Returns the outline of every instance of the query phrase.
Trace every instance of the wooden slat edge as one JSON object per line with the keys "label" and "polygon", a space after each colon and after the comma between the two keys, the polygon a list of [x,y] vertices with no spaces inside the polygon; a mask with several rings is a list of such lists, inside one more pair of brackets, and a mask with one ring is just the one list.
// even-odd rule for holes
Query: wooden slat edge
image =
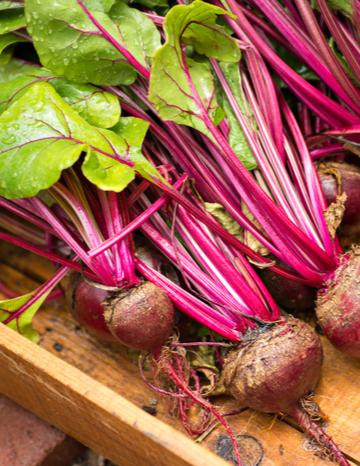
{"label": "wooden slat edge", "polygon": [[151,416],[122,397],[77,369],[27,340],[17,333],[0,324],[0,391],[7,396],[94,450],[105,455],[114,462],[123,466],[133,465],[142,466],[225,466],[227,463],[208,450],[196,444],[180,432]]}

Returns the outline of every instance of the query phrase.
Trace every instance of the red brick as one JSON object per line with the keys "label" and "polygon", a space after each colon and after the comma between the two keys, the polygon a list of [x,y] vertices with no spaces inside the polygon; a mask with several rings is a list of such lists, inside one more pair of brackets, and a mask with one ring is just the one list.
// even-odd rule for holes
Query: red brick
{"label": "red brick", "polygon": [[83,451],[84,447],[74,440],[68,437],[63,433],[5,397],[0,395],[0,466],[69,466]]}

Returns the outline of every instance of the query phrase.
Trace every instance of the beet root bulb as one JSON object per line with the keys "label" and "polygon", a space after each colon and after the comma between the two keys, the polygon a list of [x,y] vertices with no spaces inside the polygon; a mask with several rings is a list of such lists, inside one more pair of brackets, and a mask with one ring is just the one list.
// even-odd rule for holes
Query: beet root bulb
{"label": "beet root bulb", "polygon": [[108,297],[110,292],[109,288],[86,280],[79,274],[70,274],[68,279],[64,287],[66,302],[75,320],[91,334],[100,340],[106,342],[116,342],[116,338],[111,333],[105,321],[104,314],[104,303]]}
{"label": "beet root bulb", "polygon": [[88,281],[79,274],[72,274],[64,285],[66,299],[68,306],[77,322],[90,333],[102,341],[121,344],[139,350],[152,351],[161,347],[173,331],[175,312],[172,303],[165,292],[151,282],[143,282],[139,285],[127,290],[123,290],[106,286]]}
{"label": "beet root bulb", "polygon": [[315,389],[320,376],[323,354],[320,339],[309,325],[295,318],[287,320],[283,320],[266,331],[254,333],[254,338],[250,338],[228,356],[224,366],[223,377],[225,387],[232,396],[239,401],[241,406],[253,408],[258,411],[269,413],[289,413],[303,396]]}
{"label": "beet root bulb", "polygon": [[150,352],[158,350],[166,341],[173,331],[175,313],[173,305],[166,293],[151,282],[144,282],[137,286],[132,288],[122,293],[110,297],[105,304],[105,320],[110,331],[116,338],[120,342],[124,345],[133,348]]}
{"label": "beet root bulb", "polygon": [[302,315],[314,310],[316,297],[316,289],[310,287],[306,285],[286,278],[276,273],[269,269],[264,269],[259,271],[259,275],[275,300],[281,308],[294,315],[299,317]]}
{"label": "beet root bulb", "polygon": [[347,193],[346,207],[343,219],[343,225],[351,225],[355,223],[359,223],[360,188],[360,169],[358,166],[344,162],[325,162],[320,165],[319,174],[321,185],[328,204],[335,202],[336,196],[342,192]]}
{"label": "beet root bulb", "polygon": [[342,466],[350,466],[340,449],[324,430],[309,415],[301,406],[300,400],[314,390],[319,380],[323,356],[321,343],[318,336],[309,325],[295,318],[291,318],[273,325],[269,330],[259,331],[244,341],[239,348],[231,353],[225,362],[223,372],[223,380],[226,390],[245,407],[249,407],[261,412],[286,414],[294,418],[307,435],[318,443],[324,452]]}
{"label": "beet root bulb", "polygon": [[320,165],[319,170],[319,174],[320,180],[325,197],[328,204],[335,202],[337,195],[345,192],[347,196],[345,203],[345,210],[343,219],[339,229],[338,234],[343,246],[347,248],[353,244],[359,243],[360,237],[360,219],[359,215],[360,203],[360,169],[358,165],[342,162],[325,162]]}
{"label": "beet root bulb", "polygon": [[360,357],[360,246],[356,246],[349,253],[344,256],[341,264],[336,271],[333,277],[326,283],[326,287],[319,291],[318,295],[316,313],[319,323],[327,337],[335,347],[347,354],[354,357]]}

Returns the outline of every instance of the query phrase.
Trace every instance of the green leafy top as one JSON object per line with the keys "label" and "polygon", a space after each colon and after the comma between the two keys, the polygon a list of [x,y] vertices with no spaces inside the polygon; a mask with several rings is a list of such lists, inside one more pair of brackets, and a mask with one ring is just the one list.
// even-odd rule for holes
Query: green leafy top
{"label": "green leafy top", "polygon": [[[54,2],[50,0],[25,0],[25,7],[28,29],[31,35],[42,64],[57,74],[65,76],[71,80],[82,83],[89,82],[101,85],[131,84],[137,78],[137,72],[127,61],[116,46],[117,44],[126,49],[142,66],[147,66],[149,59],[160,45],[160,36],[154,24],[144,14],[137,10],[129,7],[121,1],[106,0],[64,0],[60,2]],[[100,24],[106,33],[100,31],[96,23]]]}
{"label": "green leafy top", "polygon": [[[30,75],[38,67],[24,62],[20,60],[13,59],[5,65],[0,66],[0,83],[5,83],[25,74],[29,73]],[[1,85],[0,88],[1,90]]]}
{"label": "green leafy top", "polygon": [[130,3],[136,3],[144,6],[151,9],[156,9],[161,11],[168,7],[168,1],[166,0],[135,0],[128,3],[132,4]]}
{"label": "green leafy top", "polygon": [[23,5],[21,2],[3,1],[0,4],[0,34],[5,34],[16,30],[25,27],[26,24]]}
{"label": "green leafy top", "polygon": [[22,9],[23,7],[23,2],[21,1],[14,1],[8,0],[10,1],[4,0],[2,0],[0,3],[0,11],[15,9]]}
{"label": "green leafy top", "polygon": [[[29,308],[18,317],[7,324],[9,328],[16,330],[25,337],[36,343],[39,341],[39,334],[33,329],[32,322],[34,316],[45,300],[51,291],[50,289],[47,293],[42,294],[40,298],[35,301]],[[31,292],[11,299],[0,300],[0,322],[6,321],[11,315],[17,311],[31,299],[36,294],[37,290]]]}
{"label": "green leafy top", "polygon": [[95,126],[105,128],[110,128],[116,124],[119,120],[121,112],[120,105],[118,98],[114,95],[88,84],[80,84],[69,81],[64,78],[59,78],[55,76],[47,69],[27,64],[17,60],[13,60],[8,63],[0,67],[0,112],[5,110],[8,106],[22,95],[28,88],[32,84],[39,81],[44,80],[49,82],[66,102],[74,108],[86,121]]}
{"label": "green leafy top", "polygon": [[164,22],[164,28],[166,35],[166,42],[156,53],[154,57],[150,81],[149,99],[153,103],[161,118],[196,128],[209,136],[203,120],[204,110],[216,124],[219,113],[216,98],[214,81],[208,61],[200,60],[197,56],[187,57],[182,46],[190,45],[197,54],[203,55],[227,62],[238,62],[240,58],[240,52],[236,43],[227,32],[225,28],[216,23],[217,16],[229,14],[221,8],[205,3],[200,0],[196,0],[192,4],[175,6],[168,13]]}
{"label": "green leafy top", "polygon": [[11,58],[15,43],[24,42],[25,40],[11,33],[26,26],[23,4],[20,2],[2,1],[0,4],[0,64],[7,63]]}
{"label": "green leafy top", "polygon": [[166,43],[164,47],[168,46],[172,46],[179,52],[182,43],[192,45],[198,54],[224,61],[234,62],[239,61],[240,57],[239,48],[223,26],[218,25],[216,22],[219,15],[230,15],[224,9],[204,2],[200,0],[196,0],[189,5],[179,5],[172,8],[166,16],[164,23],[164,28],[166,35]]}
{"label": "green leafy top", "polygon": [[46,189],[58,181],[61,171],[73,165],[79,158],[82,152],[87,152],[82,167],[84,175],[101,189],[120,192],[134,179],[136,172],[154,182],[162,178],[156,169],[145,159],[140,150],[142,140],[137,140],[138,145],[132,145],[134,127],[139,124],[138,118],[116,128],[116,132],[92,126],[83,119],[59,96],[51,85],[45,82],[32,84],[27,91],[4,111],[0,117],[1,136],[0,143],[0,195],[7,198],[33,197],[41,190]]}
{"label": "green leafy top", "polygon": [[121,113],[120,103],[117,97],[109,92],[105,92],[89,84],[80,84],[74,83],[63,78],[49,80],[50,83],[64,100],[83,117],[86,121],[92,125],[103,128],[110,128],[118,123]]}
{"label": "green leafy top", "polygon": [[19,37],[12,33],[8,33],[6,34],[0,35],[0,65],[5,64],[9,62],[12,56],[13,51],[15,43],[25,42],[25,40]]}

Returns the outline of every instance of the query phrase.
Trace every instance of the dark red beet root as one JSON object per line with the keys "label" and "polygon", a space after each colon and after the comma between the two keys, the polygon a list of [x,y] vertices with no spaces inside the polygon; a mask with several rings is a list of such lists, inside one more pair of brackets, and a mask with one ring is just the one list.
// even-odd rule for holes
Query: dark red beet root
{"label": "dark red beet root", "polygon": [[109,288],[104,286],[86,281],[80,274],[71,274],[65,286],[65,294],[68,305],[74,317],[80,325],[86,329],[90,333],[103,341],[110,342],[116,342],[116,338],[111,333],[106,324],[104,316],[104,303],[109,296]]}
{"label": "dark red beet root", "polygon": [[292,318],[274,325],[266,331],[254,333],[254,337],[247,340],[235,351],[230,354],[225,362],[223,373],[225,388],[245,407],[249,407],[259,411],[268,413],[289,412],[300,399],[315,388],[319,380],[323,354],[320,339],[309,325],[297,319]]}
{"label": "dark red beet root", "polygon": [[264,269],[259,272],[261,278],[275,300],[281,308],[297,316],[302,313],[315,309],[316,292],[315,289],[298,282],[290,280],[275,273],[268,269]]}
{"label": "dark red beet root", "polygon": [[338,194],[345,192],[347,196],[345,204],[345,213],[339,231],[339,236],[343,241],[345,247],[359,242],[360,238],[360,168],[354,164],[350,164],[345,162],[327,162],[320,165],[319,170],[320,179],[323,191],[328,204],[334,202]]}
{"label": "dark red beet root", "polygon": [[169,297],[159,288],[150,282],[145,282],[129,290],[119,290],[94,283],[88,281],[78,274],[72,274],[65,285],[65,296],[70,309],[74,317],[87,331],[103,341],[121,344],[136,349],[150,351],[160,348],[171,334],[173,330],[175,312]]}
{"label": "dark red beet root", "polygon": [[224,364],[223,375],[223,381],[226,389],[233,397],[239,401],[242,407],[249,407],[261,412],[272,413],[284,413],[293,417],[303,429],[307,435],[317,441],[327,454],[343,466],[349,466],[348,462],[331,438],[309,416],[300,406],[300,400],[310,392],[314,390],[319,380],[323,356],[320,339],[309,325],[297,319],[290,318],[272,326],[268,329],[256,332],[243,342],[238,349],[230,353]]}
{"label": "dark red beet root", "polygon": [[325,288],[319,291],[318,296],[316,312],[319,323],[328,339],[341,351],[351,356],[360,357],[360,247],[357,246],[343,258],[343,262],[338,268],[333,278],[328,281]]}
{"label": "dark red beet root", "polygon": [[136,349],[148,351],[154,351],[160,348],[166,341],[173,331],[175,312],[172,303],[166,294],[158,287],[150,282],[143,282],[142,284],[127,291],[109,298],[105,305],[105,318],[108,326],[111,332],[122,344]]}

